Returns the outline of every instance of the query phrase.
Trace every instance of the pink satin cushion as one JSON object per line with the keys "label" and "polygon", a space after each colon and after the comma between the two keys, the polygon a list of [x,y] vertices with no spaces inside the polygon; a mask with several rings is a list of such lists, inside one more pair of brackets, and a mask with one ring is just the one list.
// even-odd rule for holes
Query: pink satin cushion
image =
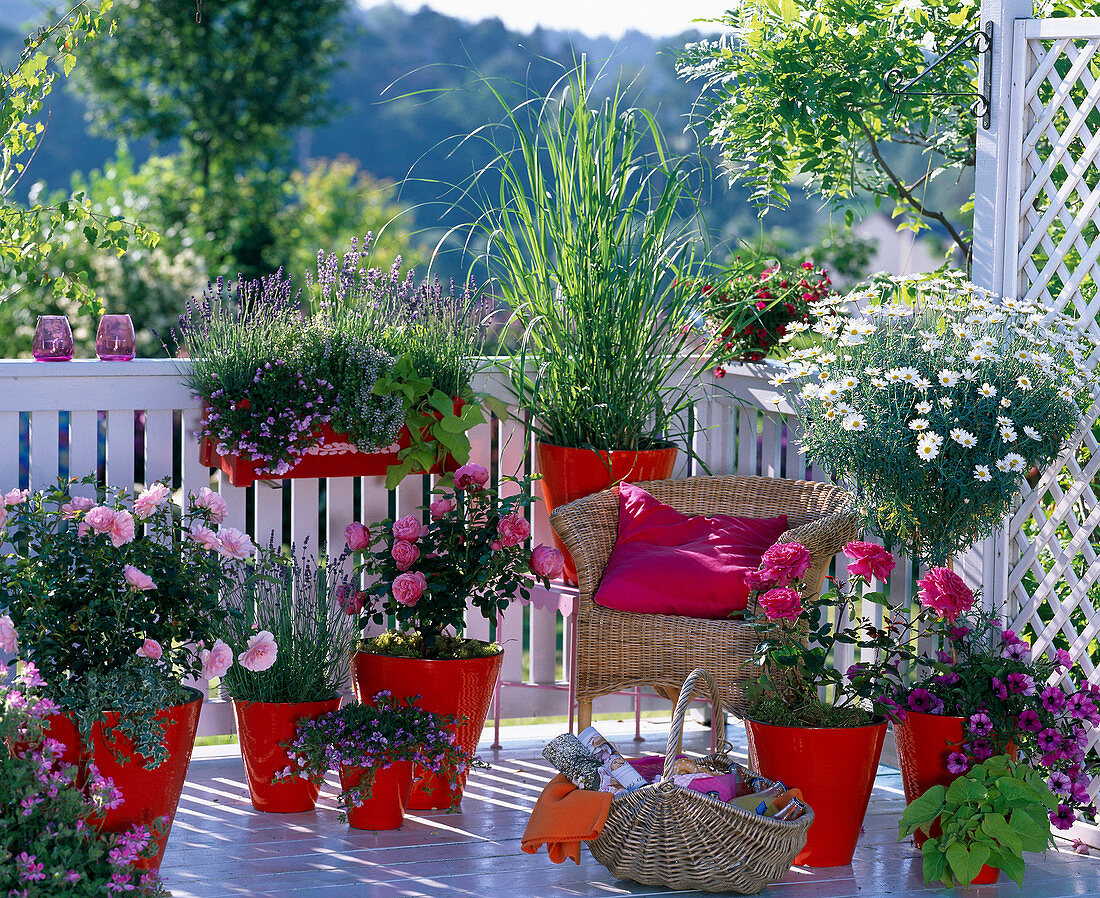
{"label": "pink satin cushion", "polygon": [[719,515],[709,517],[684,515],[635,485],[622,482],[619,486],[620,508],[617,539],[594,599],[597,604],[623,611],[721,619],[746,608],[749,592],[744,576],[758,568],[762,555],[787,528],[787,517],[753,518]]}

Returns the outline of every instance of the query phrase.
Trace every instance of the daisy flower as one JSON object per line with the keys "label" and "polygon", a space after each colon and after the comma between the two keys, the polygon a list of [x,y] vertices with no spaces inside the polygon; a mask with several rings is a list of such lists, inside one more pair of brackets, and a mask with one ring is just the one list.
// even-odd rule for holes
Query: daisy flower
{"label": "daisy flower", "polygon": [[970,448],[976,445],[976,439],[974,435],[965,429],[959,428],[952,429],[949,435],[951,439],[963,447]]}
{"label": "daisy flower", "polygon": [[950,397],[944,396],[938,399],[938,403],[945,409],[949,409],[953,407],[953,401]]}
{"label": "daisy flower", "polygon": [[926,430],[929,426],[928,420],[921,418],[915,418],[910,420],[908,426],[910,430],[919,431]]}
{"label": "daisy flower", "polygon": [[1025,461],[1023,457],[1016,453],[1009,453],[1002,459],[1007,465],[1006,470],[1019,473],[1024,471],[1025,467]]}
{"label": "daisy flower", "polygon": [[983,396],[988,397],[995,397],[997,394],[997,388],[987,383],[983,383],[979,389],[979,393]]}
{"label": "daisy flower", "polygon": [[947,387],[951,387],[958,383],[960,377],[959,373],[948,369],[944,369],[939,372],[938,379],[940,384]]}
{"label": "daisy flower", "polygon": [[1009,408],[1012,404],[1010,399],[1006,397],[1002,397],[999,402],[1000,406],[1003,408]]}
{"label": "daisy flower", "polygon": [[853,413],[848,415],[842,422],[841,426],[843,430],[858,432],[862,431],[866,429],[866,419],[861,415],[857,413]]}
{"label": "daisy flower", "polygon": [[992,476],[988,466],[979,464],[974,467],[974,479],[983,482],[988,482],[992,480]]}
{"label": "daisy flower", "polygon": [[938,456],[939,452],[939,447],[935,440],[929,438],[935,435],[931,433],[922,434],[918,441],[916,451],[919,458],[923,460],[931,460]]}
{"label": "daisy flower", "polygon": [[1025,374],[1017,378],[1017,384],[1020,388],[1024,390],[1028,390],[1032,389],[1032,384],[1030,379]]}
{"label": "daisy flower", "polygon": [[914,409],[917,413],[922,415],[927,414],[931,411],[932,407],[931,401],[923,400],[915,405]]}
{"label": "daisy flower", "polygon": [[1041,434],[1033,428],[1025,425],[1023,428],[1025,435],[1029,438],[1035,441],[1041,441],[1043,438]]}
{"label": "daisy flower", "polygon": [[1004,458],[998,459],[995,463],[996,468],[1000,471],[1007,473],[1009,470],[1008,463]]}

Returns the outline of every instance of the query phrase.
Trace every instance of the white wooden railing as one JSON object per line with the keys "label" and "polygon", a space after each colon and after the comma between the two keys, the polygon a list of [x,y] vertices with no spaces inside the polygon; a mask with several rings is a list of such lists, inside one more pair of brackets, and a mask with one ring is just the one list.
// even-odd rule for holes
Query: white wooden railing
{"label": "white wooden railing", "polygon": [[[248,531],[256,542],[317,546],[329,539],[342,540],[345,524],[354,519],[369,521],[410,511],[425,501],[425,477],[408,478],[396,491],[386,491],[381,477],[291,480],[239,489],[199,463],[195,437],[201,406],[180,380],[182,361],[140,360],[124,363],[89,361],[50,363],[0,360],[0,489],[50,486],[58,476],[82,476],[95,471],[102,482],[133,489],[165,477],[186,493],[207,485],[220,491],[229,505],[228,524]],[[711,472],[821,479],[821,472],[808,468],[798,450],[796,418],[782,393],[767,383],[774,369],[764,364],[740,366],[718,382],[710,373],[700,382],[692,415],[694,460],[682,453],[674,476]],[[557,596],[541,596],[544,606],[512,607],[497,638],[525,650],[506,652],[501,703],[503,718],[566,714],[566,692],[523,688],[567,683],[570,633],[558,606],[570,607],[567,594],[560,604]],[[472,432],[473,458],[496,473],[521,474],[530,463],[521,423],[493,420]],[[232,732],[232,717],[225,705],[208,701],[201,726],[204,734]],[[503,377],[489,369],[474,386],[507,399]],[[540,502],[532,515],[535,541],[550,542],[550,527]],[[909,596],[911,570],[891,579],[900,599]],[[490,636],[489,625],[476,613],[467,627],[470,635]],[[610,697],[601,701],[596,710],[626,710],[629,700]],[[835,659],[842,669],[854,659],[849,656]]]}

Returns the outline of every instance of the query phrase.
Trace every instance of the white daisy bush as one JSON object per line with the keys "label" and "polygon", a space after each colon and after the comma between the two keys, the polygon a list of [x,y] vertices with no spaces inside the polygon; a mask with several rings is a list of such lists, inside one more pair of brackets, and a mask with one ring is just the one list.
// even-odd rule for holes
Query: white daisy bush
{"label": "white daisy bush", "polygon": [[803,450],[830,474],[857,484],[868,512],[868,524],[890,544],[907,546],[911,556],[931,565],[940,565],[990,532],[1008,510],[1028,471],[1047,468],[1080,423],[1098,382],[1091,364],[1097,341],[1078,331],[1072,318],[1017,300],[998,297],[954,275],[935,278],[885,277],[848,296],[853,314],[824,316],[814,324],[822,345],[793,351],[785,381],[793,385],[804,426]]}

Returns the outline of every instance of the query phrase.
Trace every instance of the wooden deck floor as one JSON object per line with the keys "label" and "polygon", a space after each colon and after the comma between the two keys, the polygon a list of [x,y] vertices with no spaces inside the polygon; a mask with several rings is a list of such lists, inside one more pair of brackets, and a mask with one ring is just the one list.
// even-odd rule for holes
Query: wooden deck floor
{"label": "wooden deck floor", "polygon": [[[557,726],[508,729],[503,751],[481,751],[493,769],[473,773],[459,813],[413,812],[398,832],[374,833],[353,830],[338,821],[333,789],[324,790],[316,812],[281,816],[254,812],[248,800],[241,761],[231,748],[196,752],[162,869],[166,885],[176,898],[224,898],[228,896],[287,896],[291,898],[337,898],[341,896],[504,896],[511,898],[674,894],[684,896],[705,894],[657,889],[616,879],[583,848],[581,864],[554,865],[542,854],[533,857],[520,851],[520,840],[530,808],[553,771],[540,755],[542,745],[563,729]],[[880,767],[862,839],[850,867],[812,870],[797,868],[763,894],[789,898],[856,898],[949,895],[955,892],[923,886],[919,851],[896,842],[897,821],[903,805],[899,774],[892,768]],[[1029,857],[1023,891],[1005,877],[997,885],[977,887],[970,893],[977,898],[1040,898],[1100,894],[1100,858],[1075,855],[1067,848]],[[633,721],[597,724],[626,754],[663,753],[668,719],[644,721],[645,742],[630,752]],[[709,745],[709,731],[689,724],[685,742],[688,750],[704,752]],[[730,736],[744,756],[744,729],[734,721]]]}

